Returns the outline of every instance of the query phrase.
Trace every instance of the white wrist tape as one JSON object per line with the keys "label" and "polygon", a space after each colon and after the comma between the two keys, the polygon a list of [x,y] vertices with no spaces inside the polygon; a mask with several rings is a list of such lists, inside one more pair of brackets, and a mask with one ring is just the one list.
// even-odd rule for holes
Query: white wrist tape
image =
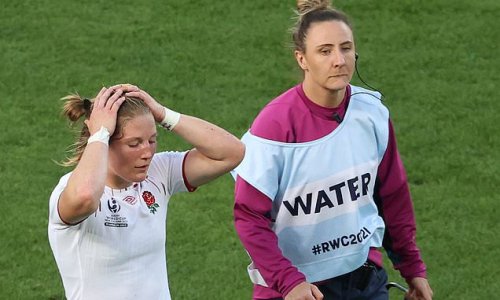
{"label": "white wrist tape", "polygon": [[160,122],[161,126],[170,131],[176,126],[180,119],[181,114],[177,112],[171,110],[165,107],[164,108],[165,112],[165,116],[164,119]]}
{"label": "white wrist tape", "polygon": [[88,138],[87,145],[94,142],[99,142],[103,143],[107,145],[109,144],[110,134],[106,127],[102,126],[99,131],[98,131]]}

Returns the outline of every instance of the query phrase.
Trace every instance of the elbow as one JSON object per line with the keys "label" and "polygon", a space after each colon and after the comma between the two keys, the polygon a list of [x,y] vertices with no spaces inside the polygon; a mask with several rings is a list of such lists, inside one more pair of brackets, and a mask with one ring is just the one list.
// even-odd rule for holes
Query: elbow
{"label": "elbow", "polygon": [[226,153],[223,158],[217,160],[220,167],[220,171],[219,175],[229,172],[233,170],[240,164],[244,157],[245,153],[245,145],[238,140],[234,144],[226,148]]}
{"label": "elbow", "polygon": [[245,153],[245,146],[242,142],[238,141],[234,148],[234,149],[231,156],[228,160],[228,168],[229,170],[233,170],[235,168],[240,164],[244,157]]}

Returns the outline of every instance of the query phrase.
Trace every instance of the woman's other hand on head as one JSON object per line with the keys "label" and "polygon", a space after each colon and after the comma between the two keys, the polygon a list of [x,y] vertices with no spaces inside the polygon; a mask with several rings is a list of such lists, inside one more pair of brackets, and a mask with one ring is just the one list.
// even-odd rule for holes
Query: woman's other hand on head
{"label": "woman's other hand on head", "polygon": [[165,112],[162,104],[161,104],[145,91],[134,85],[130,84],[119,84],[110,88],[122,89],[126,97],[131,97],[140,99],[146,103],[152,112],[156,122],[161,122],[165,116]]}
{"label": "woman's other hand on head", "polygon": [[119,89],[107,88],[103,87],[99,92],[95,98],[93,103],[93,107],[89,119],[85,120],[85,123],[89,129],[91,135],[100,130],[101,127],[105,127],[111,135],[113,133],[116,127],[117,115],[118,110],[121,105],[125,99],[123,95],[123,90]]}

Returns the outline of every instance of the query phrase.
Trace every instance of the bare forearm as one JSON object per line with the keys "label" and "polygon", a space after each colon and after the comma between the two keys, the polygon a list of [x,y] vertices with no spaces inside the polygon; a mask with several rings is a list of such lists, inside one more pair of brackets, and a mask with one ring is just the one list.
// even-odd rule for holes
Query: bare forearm
{"label": "bare forearm", "polygon": [[78,188],[87,190],[90,195],[97,200],[101,197],[104,189],[107,174],[108,156],[108,146],[102,143],[92,143],[87,146],[78,164],[74,170],[68,182],[67,188],[76,189]]}
{"label": "bare forearm", "polygon": [[198,118],[186,115],[181,115],[180,121],[173,130],[173,131],[197,149],[203,155],[210,159],[218,161],[223,161],[240,160],[243,149],[244,148],[240,141],[232,135],[220,127]]}
{"label": "bare forearm", "polygon": [[92,143],[87,146],[76,168],[72,173],[67,185],[60,198],[58,207],[61,218],[66,222],[73,224],[83,220],[97,209],[101,197],[103,193],[107,174],[108,146],[102,143]]}

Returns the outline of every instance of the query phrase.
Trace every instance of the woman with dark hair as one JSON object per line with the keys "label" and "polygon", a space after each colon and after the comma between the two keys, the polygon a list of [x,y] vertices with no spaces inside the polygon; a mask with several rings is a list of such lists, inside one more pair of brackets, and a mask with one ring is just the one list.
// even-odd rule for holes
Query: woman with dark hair
{"label": "woman with dark hair", "polygon": [[326,299],[388,299],[387,275],[382,267],[382,256],[378,248],[384,247],[396,268],[409,283],[409,298],[431,300],[432,293],[426,278],[426,269],[415,242],[415,225],[414,214],[405,172],[397,148],[394,132],[387,108],[380,101],[381,94],[349,84],[355,69],[356,55],[353,31],[346,15],[330,6],[329,1],[315,0],[299,0],[298,5],[298,20],[292,32],[297,62],[304,74],[303,82],[283,93],[268,104],[259,114],[242,140],[246,146],[245,159],[236,169],[235,208],[235,228],[252,261],[248,271],[254,285],[253,299],[283,299],[287,300]]}

